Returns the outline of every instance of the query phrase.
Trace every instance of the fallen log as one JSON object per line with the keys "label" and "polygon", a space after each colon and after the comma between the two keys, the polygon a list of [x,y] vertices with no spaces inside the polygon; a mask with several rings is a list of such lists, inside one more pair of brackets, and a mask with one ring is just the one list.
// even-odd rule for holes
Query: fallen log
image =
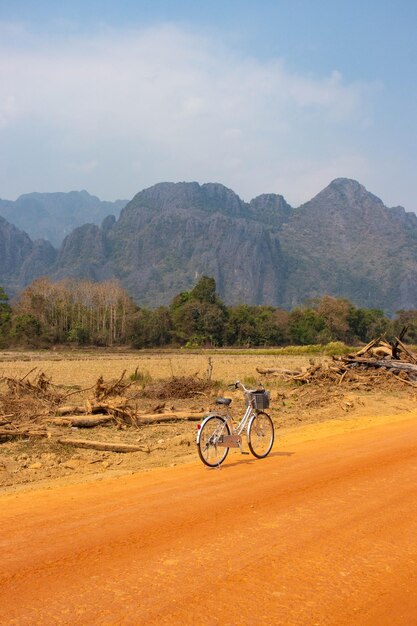
{"label": "fallen log", "polygon": [[117,412],[125,412],[127,407],[125,402],[121,403],[115,404],[108,402],[98,402],[87,400],[86,403],[86,409],[84,409],[84,413],[86,412],[89,414],[111,414]]}
{"label": "fallen log", "polygon": [[33,438],[43,438],[48,437],[48,432],[45,430],[34,431],[26,430],[21,430],[23,429],[16,430],[0,429],[0,441],[6,441],[12,439],[17,439],[22,438],[26,439]]}
{"label": "fallen log", "polygon": [[[94,415],[76,416],[52,417],[48,419],[48,423],[58,426],[72,426],[82,428],[92,428],[98,426],[105,425],[117,421],[117,411],[115,416],[111,415]],[[200,421],[204,415],[204,412],[197,413],[179,412],[172,413],[156,413],[139,415],[135,418],[130,416],[131,423],[135,426],[182,421]]]}
{"label": "fallen log", "polygon": [[352,364],[356,363],[359,365],[364,365],[377,368],[384,368],[392,370],[398,370],[408,372],[417,372],[417,364],[394,360],[375,360],[363,358],[352,357],[346,356],[348,357],[343,357],[343,361],[347,363]]}
{"label": "fallen log", "polygon": [[282,371],[282,370],[275,368],[258,368],[257,366],[256,371],[259,373],[264,375],[273,374],[277,373]]}
{"label": "fallen log", "polygon": [[409,327],[405,326],[404,326],[401,331],[398,337],[394,338],[397,340],[392,344],[392,354],[394,359],[399,359],[398,352],[398,348],[399,344],[403,339]]}
{"label": "fallen log", "polygon": [[150,453],[149,447],[147,446],[133,444],[115,443],[89,440],[65,438],[58,438],[57,441],[64,445],[71,445],[75,447],[85,448],[106,451],[125,453],[130,452],[139,452]]}
{"label": "fallen log", "polygon": [[66,415],[74,415],[83,414],[86,412],[84,406],[75,406],[68,405],[57,408],[56,411],[57,415],[63,416]]}
{"label": "fallen log", "polygon": [[413,363],[417,363],[417,357],[404,345],[400,339],[396,337],[396,341],[403,351],[411,358]]}
{"label": "fallen log", "polygon": [[370,341],[368,344],[352,355],[348,355],[354,357],[359,357],[364,354],[371,348],[375,345],[380,342],[381,338],[381,336]]}
{"label": "fallen log", "polygon": [[308,382],[312,375],[313,375],[319,370],[321,369],[321,365],[317,365],[312,367],[305,371],[299,372],[297,374],[293,375],[288,375],[290,380],[298,381],[303,382]]}
{"label": "fallen log", "polygon": [[107,424],[110,422],[114,422],[114,418],[110,415],[85,415],[81,416],[75,415],[70,415],[62,417],[50,417],[48,420],[49,423],[58,426],[69,426],[81,428],[91,428]]}
{"label": "fallen log", "polygon": [[380,345],[380,346],[375,347],[370,349],[371,354],[377,357],[383,358],[386,357],[392,357],[392,349],[393,348]]}
{"label": "fallen log", "polygon": [[298,375],[302,373],[300,370],[290,370],[282,368],[258,368],[257,366],[256,370],[259,374],[264,375],[286,375],[293,376]]}
{"label": "fallen log", "polygon": [[184,421],[199,421],[204,417],[205,413],[203,412],[198,413],[180,412],[179,411],[174,413],[160,414],[159,413],[153,414],[146,414],[138,415],[137,420],[137,426],[159,423],[171,422]]}

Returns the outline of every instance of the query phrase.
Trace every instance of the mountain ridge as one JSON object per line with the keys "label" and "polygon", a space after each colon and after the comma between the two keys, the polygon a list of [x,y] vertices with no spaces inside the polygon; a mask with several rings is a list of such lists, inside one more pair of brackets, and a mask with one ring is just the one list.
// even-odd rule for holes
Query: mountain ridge
{"label": "mountain ridge", "polygon": [[127,204],[128,200],[118,200],[114,202],[102,201],[96,196],[90,194],[85,190],[79,191],[42,193],[34,192],[21,195],[14,201],[0,199],[0,215],[26,233],[33,239],[47,239],[55,248],[60,246],[64,237],[77,227],[87,222],[92,222],[99,225],[107,215],[114,213],[118,215],[123,207]]}
{"label": "mountain ridge", "polygon": [[21,234],[0,225],[0,259],[2,259],[2,239],[14,238],[18,249],[0,272],[0,283],[15,292],[24,286],[34,273],[43,268],[50,277],[57,280],[68,276],[98,280],[118,278],[138,303],[153,306],[168,303],[178,292],[189,289],[201,274],[214,276],[221,297],[228,303],[269,304],[291,309],[309,298],[328,294],[347,298],[358,306],[377,307],[389,312],[404,308],[417,308],[417,216],[400,206],[390,208],[358,182],[351,179],[337,178],[301,207],[292,208],[280,194],[262,194],[248,202],[242,201],[235,192],[218,183],[199,184],[195,182],[161,183],[140,191],[121,210],[119,218],[108,216],[99,224],[83,224],[67,235],[59,249],[53,252],[46,243],[36,245]]}

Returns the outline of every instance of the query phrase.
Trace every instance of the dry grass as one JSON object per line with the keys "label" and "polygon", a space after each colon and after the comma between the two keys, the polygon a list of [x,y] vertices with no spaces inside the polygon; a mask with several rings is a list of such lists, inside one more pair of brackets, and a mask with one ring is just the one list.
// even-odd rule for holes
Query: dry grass
{"label": "dry grass", "polygon": [[[65,353],[39,352],[0,352],[0,376],[21,377],[35,366],[53,380],[55,384],[71,386],[77,385],[83,388],[93,385],[101,374],[107,380],[118,378],[126,370],[128,376],[136,371],[149,375],[154,380],[166,379],[172,377],[191,376],[195,375],[205,379],[208,365],[208,354],[185,353],[179,350],[175,353],[154,352],[150,353],[124,352],[126,353],[104,351],[87,353],[82,351]],[[280,367],[290,369],[296,369],[309,364],[309,355],[297,355],[293,356],[256,354],[231,355],[211,354],[213,367],[212,378],[225,384],[238,380],[256,382],[259,378],[255,367]]]}

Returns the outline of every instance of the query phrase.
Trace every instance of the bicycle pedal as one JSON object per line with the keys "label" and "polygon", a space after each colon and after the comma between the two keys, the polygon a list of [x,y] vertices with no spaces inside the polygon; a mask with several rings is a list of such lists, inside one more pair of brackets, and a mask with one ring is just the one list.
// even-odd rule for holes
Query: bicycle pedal
{"label": "bicycle pedal", "polygon": [[241,451],[241,454],[245,455],[249,455],[250,453],[245,451]]}

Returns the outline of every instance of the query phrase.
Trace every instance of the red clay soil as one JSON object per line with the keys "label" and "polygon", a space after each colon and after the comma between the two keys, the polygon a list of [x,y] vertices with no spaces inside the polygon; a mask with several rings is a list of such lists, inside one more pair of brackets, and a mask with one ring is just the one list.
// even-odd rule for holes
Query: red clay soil
{"label": "red clay soil", "polygon": [[230,625],[336,625],[409,626],[417,622],[417,419],[384,423],[360,430],[306,440],[309,435],[277,442],[269,458],[261,461],[231,454],[220,471],[205,469],[199,462],[106,481],[6,495],[0,499],[0,624],[5,625],[108,624]]}

